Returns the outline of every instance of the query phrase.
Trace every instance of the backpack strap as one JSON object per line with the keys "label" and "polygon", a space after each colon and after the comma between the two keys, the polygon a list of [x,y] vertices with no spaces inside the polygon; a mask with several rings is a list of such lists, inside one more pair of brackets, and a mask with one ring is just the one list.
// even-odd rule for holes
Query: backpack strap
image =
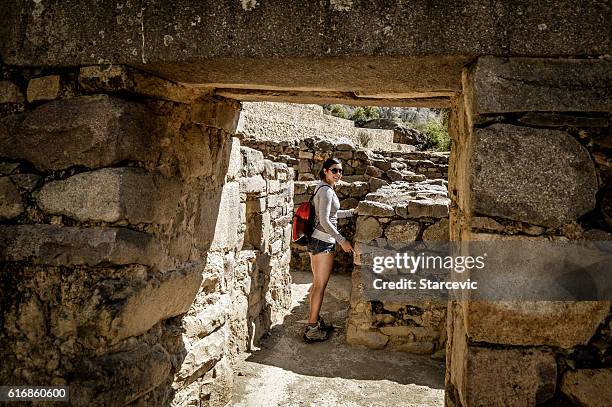
{"label": "backpack strap", "polygon": [[[327,187],[331,188],[331,186],[326,184],[324,184],[315,189],[314,193],[312,195],[309,200],[309,202],[312,206],[312,201],[319,190],[323,187]],[[317,222],[316,222],[313,228],[313,230],[320,224],[320,220]],[[315,210],[315,215],[316,213],[316,209],[312,208]]]}
{"label": "backpack strap", "polygon": [[314,193],[312,195],[309,200],[309,202],[313,202],[312,201],[319,190],[323,187],[327,187],[331,188],[331,186],[326,184],[324,184],[315,189]]}

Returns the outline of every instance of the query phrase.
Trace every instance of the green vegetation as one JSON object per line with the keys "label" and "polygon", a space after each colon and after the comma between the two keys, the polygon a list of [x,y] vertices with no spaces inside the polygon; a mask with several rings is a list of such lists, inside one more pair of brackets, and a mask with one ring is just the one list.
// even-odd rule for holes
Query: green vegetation
{"label": "green vegetation", "polygon": [[[426,137],[425,149],[433,149],[437,151],[450,151],[451,141],[448,130],[449,109],[406,108],[398,107],[375,107],[371,106],[363,107],[356,107],[338,104],[323,105],[325,113],[338,117],[352,120],[359,126],[368,121],[381,118],[390,119],[401,125],[413,128],[423,133]],[[361,146],[367,146],[371,140],[367,139],[365,135],[358,135]]]}
{"label": "green vegetation", "polygon": [[361,130],[357,132],[358,142],[361,147],[368,148],[372,139],[372,135],[364,130]]}
{"label": "green vegetation", "polygon": [[380,117],[379,113],[378,108],[370,106],[364,107],[357,107],[353,112],[350,119],[356,122],[364,123],[370,120],[378,119]]}
{"label": "green vegetation", "polygon": [[443,124],[442,120],[431,120],[420,126],[416,129],[422,132],[426,135],[426,149],[433,149],[437,151],[450,151],[451,141],[448,131],[448,127]]}
{"label": "green vegetation", "polygon": [[328,111],[330,115],[341,118],[345,119],[349,119],[349,115],[346,109],[343,105],[337,104],[332,104],[334,105],[325,106],[325,110],[327,110]]}

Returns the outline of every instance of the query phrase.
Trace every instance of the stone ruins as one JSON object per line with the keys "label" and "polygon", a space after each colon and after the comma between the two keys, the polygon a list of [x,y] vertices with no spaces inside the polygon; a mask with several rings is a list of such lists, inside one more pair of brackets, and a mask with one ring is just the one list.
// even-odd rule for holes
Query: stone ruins
{"label": "stone ruins", "polygon": [[[234,358],[253,347],[291,308],[290,271],[308,269],[307,255],[290,244],[292,209],[310,196],[321,161],[332,155],[344,160],[347,175],[338,190],[343,208],[359,207],[359,217],[340,223],[342,232],[359,243],[384,237],[401,241],[612,240],[612,174],[610,5],[591,0],[578,4],[568,1],[495,4],[481,0],[450,5],[417,1],[392,4],[356,0],[292,3],[277,0],[239,1],[184,0],[167,2],[121,0],[109,8],[93,0],[53,2],[9,0],[0,5],[0,125],[0,319],[0,385],[70,385],[70,405],[220,406],[231,400]],[[600,301],[512,302],[463,301],[416,303],[366,300],[361,294],[362,276],[353,272],[346,341],[357,346],[430,355],[446,360],[445,403],[448,407],[564,405],[601,406],[612,404],[612,319],[610,297]],[[451,154],[415,150],[391,129],[356,129],[353,124],[323,114],[320,108],[294,104],[450,107]],[[360,257],[338,255],[338,271],[350,273]]]}

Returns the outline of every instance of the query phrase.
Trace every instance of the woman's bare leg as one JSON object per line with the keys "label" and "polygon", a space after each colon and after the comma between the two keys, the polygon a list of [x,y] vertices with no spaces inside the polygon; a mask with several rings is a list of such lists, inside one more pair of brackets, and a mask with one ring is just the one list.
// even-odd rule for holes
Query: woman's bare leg
{"label": "woman's bare leg", "polygon": [[323,301],[324,293],[332,271],[334,255],[333,253],[321,253],[314,255],[310,254],[311,266],[313,277],[313,282],[310,293],[310,310],[308,322],[312,324],[317,322],[322,303]]}

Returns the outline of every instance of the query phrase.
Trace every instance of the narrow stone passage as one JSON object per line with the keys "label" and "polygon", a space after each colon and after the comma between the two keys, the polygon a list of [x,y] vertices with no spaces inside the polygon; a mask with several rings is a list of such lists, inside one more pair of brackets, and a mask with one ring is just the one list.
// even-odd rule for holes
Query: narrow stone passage
{"label": "narrow stone passage", "polygon": [[429,357],[396,352],[354,348],[345,343],[345,327],[351,283],[351,275],[333,275],[326,291],[322,314],[326,321],[331,321],[338,328],[331,339],[323,343],[306,344],[301,341],[301,335],[307,316],[310,273],[293,272],[292,307],[283,324],[273,327],[270,336],[262,340],[261,349],[247,356],[236,368],[234,399],[229,403],[233,406],[395,406],[442,406],[444,397],[444,362],[433,360]]}

